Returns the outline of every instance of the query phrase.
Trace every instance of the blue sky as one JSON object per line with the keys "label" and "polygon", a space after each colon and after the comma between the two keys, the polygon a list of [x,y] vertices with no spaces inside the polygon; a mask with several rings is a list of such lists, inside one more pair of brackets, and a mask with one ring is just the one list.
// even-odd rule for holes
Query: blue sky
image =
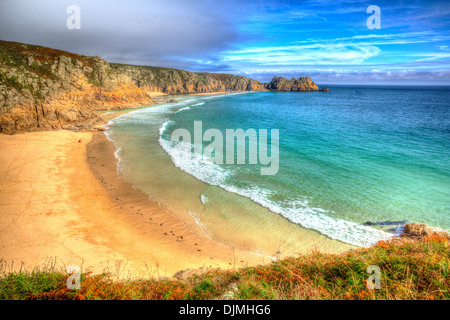
{"label": "blue sky", "polygon": [[[316,81],[335,83],[343,82],[352,83],[370,82],[401,83],[433,82],[450,83],[450,6],[449,2],[413,1],[333,1],[292,1],[272,4],[259,10],[249,10],[250,14],[238,24],[240,32],[249,38],[238,45],[236,49],[222,52],[223,62],[258,78],[273,73],[291,75],[302,73],[311,74]],[[371,29],[367,28],[367,19],[372,15],[365,12],[371,4],[376,4],[381,10],[381,29]]]}
{"label": "blue sky", "polygon": [[[329,1],[313,0],[309,1],[167,0],[131,0],[127,1],[73,0],[1,0],[0,5],[0,39],[37,44],[88,55],[98,55],[112,62],[171,67],[194,71],[223,72],[241,74],[263,81],[269,81],[275,75],[295,77],[309,75],[318,84],[335,83],[450,84],[450,5],[448,1]],[[66,8],[70,5],[76,5],[80,7],[81,29],[69,31],[66,26],[67,15]],[[381,12],[381,29],[368,29],[366,21],[372,15],[365,12],[370,5],[377,5]]]}

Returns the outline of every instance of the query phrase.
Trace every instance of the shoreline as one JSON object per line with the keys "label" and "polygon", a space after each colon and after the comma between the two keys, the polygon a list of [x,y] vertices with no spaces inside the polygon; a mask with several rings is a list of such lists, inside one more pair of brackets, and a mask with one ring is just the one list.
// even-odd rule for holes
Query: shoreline
{"label": "shoreline", "polygon": [[[121,115],[141,109],[157,105],[146,105],[115,110],[105,110],[103,114],[99,114],[103,121],[96,126],[97,130],[86,132],[72,132],[65,130],[28,133],[11,136],[11,140],[20,136],[31,144],[36,137],[52,135],[53,139],[48,139],[49,145],[33,149],[38,153],[47,152],[48,146],[52,151],[60,143],[60,139],[70,139],[70,143],[65,144],[65,148],[58,148],[66,162],[49,161],[60,171],[64,171],[63,180],[67,182],[59,187],[54,197],[62,196],[66,202],[61,210],[73,211],[77,219],[85,222],[82,229],[75,232],[71,229],[56,223],[61,228],[65,229],[60,233],[69,240],[69,233],[80,235],[83,240],[79,246],[85,251],[78,255],[76,263],[89,267],[96,273],[102,272],[106,269],[126,268],[129,273],[139,276],[143,276],[170,277],[178,271],[203,267],[227,269],[266,264],[274,258],[223,244],[208,237],[195,222],[191,222],[185,220],[191,218],[180,215],[178,211],[171,212],[119,176],[114,144],[100,128],[112,119]],[[71,258],[66,254],[61,254],[59,248],[66,246],[54,235],[56,254],[47,248],[39,254],[41,262],[43,257],[58,257],[66,265]],[[19,255],[4,254],[3,233],[0,238],[0,261],[25,260]],[[304,237],[309,239],[302,244],[315,239],[326,237],[321,235],[309,237],[314,231],[305,229]],[[40,264],[36,259],[28,259],[26,265],[33,267]],[[37,186],[32,189],[43,195],[46,191]],[[43,206],[52,210],[51,198]],[[5,200],[0,193],[0,211]],[[164,95],[163,103],[175,95]],[[43,219],[41,223],[55,223],[54,221]],[[348,249],[337,250],[344,252],[353,246],[344,244]],[[3,227],[3,218],[0,222],[0,232]],[[0,146],[4,140],[0,134]],[[0,169],[0,180],[4,173]],[[83,143],[77,143],[80,136]],[[34,227],[30,224],[25,229]],[[33,241],[38,241],[35,234]],[[182,96],[199,96],[195,94]],[[17,150],[11,145],[13,152]],[[28,241],[28,237],[20,244]]]}
{"label": "shoreline", "polygon": [[[0,160],[4,164],[0,169],[0,256],[0,269],[8,265],[10,270],[31,269],[56,260],[65,267],[74,264],[80,266],[83,272],[88,269],[95,273],[110,272],[121,278],[170,278],[177,272],[189,269],[206,269],[211,268],[230,269],[267,264],[271,258],[224,245],[209,238],[200,231],[196,230],[143,193],[118,175],[114,144],[103,131],[85,132],[72,132],[67,130],[34,132],[12,135],[0,135],[0,147],[3,151]],[[142,106],[114,112],[104,124],[114,117],[148,106]]]}
{"label": "shoreline", "polygon": [[[0,135],[0,146],[4,152],[0,159],[5,165],[0,171],[0,186],[2,190],[18,185],[16,195],[32,190],[33,198],[26,203],[22,199],[6,194],[0,194],[0,267],[32,269],[41,265],[58,263],[65,268],[72,264],[80,266],[83,272],[88,269],[95,273],[110,272],[124,278],[154,277],[171,277],[177,272],[189,269],[203,269],[214,268],[229,269],[267,264],[274,258],[220,243],[208,237],[194,221],[190,223],[172,213],[118,176],[116,149],[101,127],[117,116],[140,109],[155,106],[145,105],[111,111],[106,110],[100,115],[102,122],[89,130],[77,132],[66,130],[29,132],[13,135]],[[24,161],[28,167],[22,172],[16,172],[18,179],[5,179],[9,169],[18,158],[26,158],[34,155],[39,161]],[[29,187],[20,184],[22,175],[32,175],[32,182]],[[14,205],[24,208],[21,212],[13,212]],[[174,95],[164,95],[164,99],[170,99]],[[40,238],[45,233],[45,242]],[[59,173],[47,175],[48,172]],[[26,155],[21,154],[26,149]]]}
{"label": "shoreline", "polygon": [[[189,229],[184,222],[162,206],[137,189],[130,183],[122,179],[117,173],[117,161],[114,145],[103,132],[95,132],[91,141],[87,146],[87,161],[94,175],[103,185],[111,201],[134,227],[137,233],[147,234],[161,245],[173,252],[175,260],[185,260],[179,257],[187,258],[185,262],[177,262],[177,264],[186,265],[181,268],[175,266],[174,273],[187,268],[211,267],[230,268],[247,266],[264,263],[268,260],[254,254],[227,247],[208,238],[200,232],[195,232]],[[171,265],[172,261],[158,262],[159,265]],[[189,260],[196,261],[190,264]]]}
{"label": "shoreline", "polygon": [[271,259],[220,244],[199,233],[191,231],[183,222],[118,176],[114,145],[102,131],[86,132],[76,132],[65,130],[32,132],[13,135],[0,135],[0,146],[3,151],[0,160],[4,164],[0,170],[0,260],[2,269],[18,270],[23,269],[30,270],[43,265],[58,264],[62,269],[72,264],[80,266],[83,272],[88,269],[95,273],[112,272],[121,277],[170,277],[180,270],[204,268],[218,268],[225,269],[264,264]]}
{"label": "shoreline", "polygon": [[[161,120],[158,115],[158,121],[152,120],[151,128],[144,158],[153,159],[145,164],[141,163],[139,158],[131,155],[136,153],[129,138],[134,134],[131,126],[129,133],[124,132],[125,141],[114,135],[114,129],[110,134],[106,132],[107,139],[112,142],[114,149],[111,153],[130,143],[130,148],[126,148],[131,158],[124,158],[120,168],[124,170],[124,178],[137,188],[142,188],[143,192],[151,199],[161,204],[178,219],[182,221],[188,228],[202,237],[206,237],[219,244],[231,248],[236,248],[254,255],[271,259],[277,259],[291,255],[306,253],[319,248],[322,252],[333,253],[339,253],[357,246],[328,237],[315,230],[306,228],[294,223],[282,215],[273,212],[249,198],[204,182],[175,165],[159,142],[161,131],[161,124],[168,119],[165,115]],[[191,101],[198,95],[183,95],[178,102]],[[212,196],[213,202],[206,205],[201,199],[205,196],[205,192]],[[183,106],[171,107],[169,102],[168,106],[174,113]],[[135,166],[139,167],[141,172],[136,175]],[[171,96],[165,99],[172,98],[176,99],[181,96]],[[230,214],[224,213],[230,210]],[[274,223],[277,227],[273,228]],[[205,221],[202,216],[206,217]]]}

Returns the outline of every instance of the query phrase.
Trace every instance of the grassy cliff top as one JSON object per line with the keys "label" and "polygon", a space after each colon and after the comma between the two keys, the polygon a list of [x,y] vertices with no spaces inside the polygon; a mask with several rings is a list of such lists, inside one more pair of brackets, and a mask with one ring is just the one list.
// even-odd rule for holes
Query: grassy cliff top
{"label": "grassy cliff top", "polygon": [[65,51],[37,45],[26,44],[17,42],[6,41],[0,40],[0,61],[8,66],[15,67],[26,66],[30,64],[28,58],[31,57],[34,61],[38,61],[41,63],[52,63],[60,57],[62,56],[66,56],[72,59],[81,61],[92,68],[92,63],[94,59],[99,59],[99,57],[86,56]]}
{"label": "grassy cliff top", "polygon": [[[77,290],[69,290],[66,284],[69,274],[54,269],[36,270],[29,272],[7,273],[5,263],[0,264],[3,268],[3,274],[0,278],[0,299],[132,299],[175,300],[234,299],[243,300],[262,299],[267,300],[298,299],[331,300],[414,299],[450,299],[450,268],[449,234],[432,232],[410,239],[397,238],[387,241],[382,241],[370,248],[363,248],[339,254],[324,254],[317,252],[276,261],[266,265],[229,270],[211,269],[204,272],[177,273],[176,278],[157,280],[142,279],[138,280],[118,281],[113,274],[94,275],[88,272],[83,273],[81,277],[81,288]],[[371,275],[367,270],[369,266],[377,266],[380,271],[380,289],[366,287]]]}

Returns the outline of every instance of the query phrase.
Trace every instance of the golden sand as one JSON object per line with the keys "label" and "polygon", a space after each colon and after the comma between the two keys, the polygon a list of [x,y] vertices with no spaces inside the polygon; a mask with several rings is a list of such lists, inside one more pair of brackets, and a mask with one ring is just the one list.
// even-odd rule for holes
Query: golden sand
{"label": "golden sand", "polygon": [[118,177],[113,145],[102,132],[95,133],[63,131],[18,134],[12,136],[0,135],[0,260],[17,269],[21,265],[28,270],[42,265],[51,258],[56,258],[63,267],[74,264],[80,266],[83,271],[89,269],[96,273],[110,271],[119,276],[152,277],[171,276],[177,271],[189,268],[210,267],[230,268],[265,263],[267,259],[228,248],[198,234],[194,234],[177,218]]}

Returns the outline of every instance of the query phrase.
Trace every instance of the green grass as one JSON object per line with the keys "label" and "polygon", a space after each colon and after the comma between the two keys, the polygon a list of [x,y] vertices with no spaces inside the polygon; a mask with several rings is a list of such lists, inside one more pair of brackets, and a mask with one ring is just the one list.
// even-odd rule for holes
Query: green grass
{"label": "green grass", "polygon": [[49,291],[56,287],[59,283],[65,279],[65,275],[53,272],[19,272],[17,273],[11,273],[4,277],[0,282],[0,299],[5,300],[5,299],[12,300],[23,299],[29,296],[43,292]]}
{"label": "green grass", "polygon": [[206,76],[202,75],[197,75],[197,81],[203,83],[205,85],[207,85],[207,81]]}
{"label": "green grass", "polygon": [[[194,300],[217,299],[230,290],[230,286],[234,284],[236,289],[230,295],[236,299],[286,299],[290,300],[307,299],[357,300],[362,299],[450,299],[449,289],[450,285],[449,268],[450,254],[447,237],[433,236],[413,242],[381,242],[371,248],[349,251],[339,255],[323,254],[317,252],[272,262],[271,264],[234,270],[213,269],[200,275],[194,275],[185,280],[115,280],[112,274],[95,275],[88,273],[83,274],[80,290],[68,290],[66,283],[69,274],[47,271],[4,273],[0,280],[0,299],[111,299]],[[368,277],[367,268],[371,265],[377,265],[381,272],[381,289],[368,289],[366,285]]]}

